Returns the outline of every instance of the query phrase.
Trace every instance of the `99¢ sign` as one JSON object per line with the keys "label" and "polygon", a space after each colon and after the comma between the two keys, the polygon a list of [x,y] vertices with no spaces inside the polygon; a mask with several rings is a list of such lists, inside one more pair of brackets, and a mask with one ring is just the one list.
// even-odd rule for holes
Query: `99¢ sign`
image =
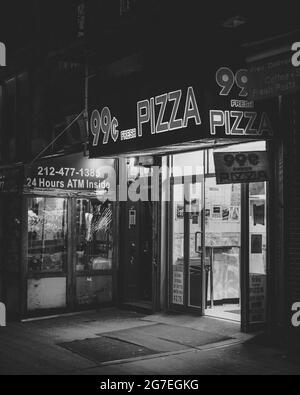
{"label": "99\u00a2 sign", "polygon": [[[249,82],[248,73],[248,69],[240,69],[234,73],[229,67],[221,67],[216,71],[215,78],[217,85],[221,88],[218,93],[220,99],[224,99],[220,104],[219,109],[210,109],[209,114],[210,135],[217,135],[223,134],[233,136],[264,136],[268,137],[273,136],[273,128],[265,108],[259,109],[256,108],[254,101],[247,100],[248,96]],[[234,98],[233,94],[238,95]],[[229,100],[225,100],[228,96]]]}
{"label": "99\u00a2 sign", "polygon": [[101,131],[104,135],[103,139],[102,144],[108,144],[110,135],[112,139],[115,143],[119,136],[119,132],[117,128],[119,125],[118,120],[114,117],[112,117],[109,107],[104,107],[100,114],[98,110],[94,110],[91,115],[91,120],[90,124],[91,132],[94,137],[93,140],[93,146],[97,146],[99,141]]}
{"label": "99\u00a2 sign", "polygon": [[238,95],[241,97],[248,97],[248,69],[240,69],[234,74],[231,69],[225,67],[221,67],[223,68],[218,69],[216,73],[216,81],[218,85],[222,88],[219,94],[222,96],[228,96],[235,84],[240,91]]}
{"label": "99\u00a2 sign", "polygon": [[[267,111],[271,114],[275,115],[274,106],[270,108],[267,103],[257,104],[252,101],[248,100],[248,70],[240,69],[234,72],[229,67],[220,67],[212,77],[213,87],[209,84],[210,88],[199,80],[195,85],[184,83],[184,87],[157,94],[155,87],[148,92],[147,98],[141,97],[142,100],[136,100],[135,96],[130,100],[130,96],[123,96],[123,92],[108,93],[105,105],[99,109],[95,109],[91,112],[90,123],[90,157],[111,156],[146,149],[199,140],[203,138],[233,136],[258,137],[267,138],[273,135],[273,129]],[[211,92],[217,88],[218,92]]]}
{"label": "99\u00a2 sign", "polygon": [[[108,145],[110,137],[114,143],[119,139],[123,141],[150,136],[152,140],[155,136],[185,128],[192,125],[198,126],[202,124],[199,108],[193,86],[190,86],[185,90],[180,89],[166,93],[161,94],[151,98],[138,101],[135,108],[132,109],[132,115],[135,117],[131,120],[136,126],[132,128],[118,131],[119,121],[113,117],[110,110],[107,106],[102,109],[101,113],[96,109],[91,113],[90,128],[92,139],[92,147],[96,147],[99,145]],[[123,118],[121,114],[121,124]],[[100,136],[104,135],[101,140]]]}

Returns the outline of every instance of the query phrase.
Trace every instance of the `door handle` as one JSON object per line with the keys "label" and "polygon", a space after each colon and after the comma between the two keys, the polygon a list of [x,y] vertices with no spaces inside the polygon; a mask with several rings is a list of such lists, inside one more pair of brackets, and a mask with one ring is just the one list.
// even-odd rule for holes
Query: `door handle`
{"label": "door handle", "polygon": [[210,258],[209,257],[205,257],[205,261],[204,266],[206,271],[208,272],[212,271],[212,263]]}
{"label": "door handle", "polygon": [[199,232],[195,232],[195,251],[196,253],[200,253],[201,251],[199,249],[198,244],[197,240],[198,242],[198,236],[199,234],[202,235],[202,232],[198,231]]}

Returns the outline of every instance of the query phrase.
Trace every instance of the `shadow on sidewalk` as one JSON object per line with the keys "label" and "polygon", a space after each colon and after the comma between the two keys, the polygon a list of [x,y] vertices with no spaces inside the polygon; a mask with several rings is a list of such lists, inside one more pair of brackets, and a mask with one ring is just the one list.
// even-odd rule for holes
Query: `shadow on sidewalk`
{"label": "shadow on sidewalk", "polygon": [[299,336],[297,339],[293,336],[285,336],[278,334],[272,334],[265,332],[255,336],[251,339],[245,341],[243,345],[248,349],[259,348],[265,348],[272,349],[281,359],[285,359],[293,364],[300,365],[300,351]]}

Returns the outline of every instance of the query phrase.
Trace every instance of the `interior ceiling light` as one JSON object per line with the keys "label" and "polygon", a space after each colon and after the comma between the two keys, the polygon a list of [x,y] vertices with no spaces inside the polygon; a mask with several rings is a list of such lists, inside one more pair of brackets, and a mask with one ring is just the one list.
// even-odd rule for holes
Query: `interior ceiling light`
{"label": "interior ceiling light", "polygon": [[246,19],[244,17],[240,15],[236,15],[236,16],[231,17],[225,20],[222,24],[223,27],[228,28],[236,28],[246,23]]}

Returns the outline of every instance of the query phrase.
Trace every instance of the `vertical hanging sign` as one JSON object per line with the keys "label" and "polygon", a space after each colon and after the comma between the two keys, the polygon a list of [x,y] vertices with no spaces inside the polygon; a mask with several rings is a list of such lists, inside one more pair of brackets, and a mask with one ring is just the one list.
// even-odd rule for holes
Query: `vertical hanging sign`
{"label": "vertical hanging sign", "polygon": [[249,99],[249,73],[247,69],[240,69],[235,72],[228,67],[220,67],[216,72],[215,77],[215,81],[219,91],[215,96],[216,102],[213,108],[209,110],[209,129],[211,135],[221,137],[221,134],[229,136],[252,136],[258,138],[264,136],[268,138],[272,137],[274,133],[272,124],[268,115],[274,113],[274,108],[269,108],[271,103],[257,103]]}

